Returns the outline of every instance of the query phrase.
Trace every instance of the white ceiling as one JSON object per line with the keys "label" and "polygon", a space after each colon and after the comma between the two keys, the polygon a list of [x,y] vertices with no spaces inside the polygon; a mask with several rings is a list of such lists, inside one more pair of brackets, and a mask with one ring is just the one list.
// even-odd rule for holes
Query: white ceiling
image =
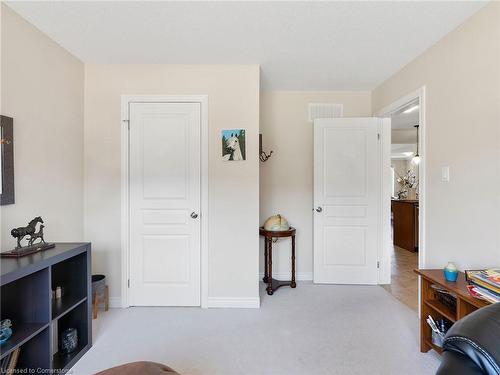
{"label": "white ceiling", "polygon": [[[411,159],[416,151],[417,135],[417,130],[414,125],[419,124],[419,100],[417,99],[410,102],[396,110],[391,116],[392,139],[391,150],[391,159]],[[404,112],[411,108],[416,108],[408,113]],[[398,143],[403,138],[405,139],[406,143]],[[403,132],[405,134],[395,134]]]}
{"label": "white ceiling", "polygon": [[413,101],[402,107],[395,112],[391,116],[391,127],[393,130],[414,129],[414,126],[419,124],[419,107],[412,111],[408,113],[404,113],[405,111],[418,105],[418,99],[415,101]]}
{"label": "white ceiling", "polygon": [[317,89],[356,90],[373,89],[470,16],[486,3],[477,1],[457,2],[450,1],[438,2],[268,2],[92,2],[24,2],[8,1],[9,6],[84,62],[99,63],[253,64],[261,64],[263,88],[291,90]]}

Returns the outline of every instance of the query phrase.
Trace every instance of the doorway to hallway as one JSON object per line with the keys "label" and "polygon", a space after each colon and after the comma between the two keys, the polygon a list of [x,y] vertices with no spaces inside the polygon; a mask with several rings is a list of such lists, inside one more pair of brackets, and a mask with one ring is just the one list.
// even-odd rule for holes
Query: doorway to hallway
{"label": "doorway to hallway", "polygon": [[418,310],[418,277],[413,271],[424,265],[423,232],[422,201],[424,190],[423,179],[424,175],[421,160],[423,134],[424,88],[394,103],[383,111],[382,115],[391,118],[391,169],[390,173],[391,199],[391,232],[389,249],[391,262],[389,282],[382,287],[413,310]]}

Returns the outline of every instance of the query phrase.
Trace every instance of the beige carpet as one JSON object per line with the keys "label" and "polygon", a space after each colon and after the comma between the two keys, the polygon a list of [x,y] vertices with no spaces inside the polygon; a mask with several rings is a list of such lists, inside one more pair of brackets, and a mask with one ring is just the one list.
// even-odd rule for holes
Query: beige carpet
{"label": "beige carpet", "polygon": [[359,374],[381,375],[402,374],[434,374],[440,361],[434,352],[423,354],[419,351],[417,314],[378,286],[316,285],[304,282],[295,289],[281,288],[271,297],[261,291],[262,309],[143,308],[115,309],[101,313],[94,323],[94,347],[72,368],[73,374],[89,374],[130,361],[147,360],[165,363],[185,375],[214,374],[288,374],[312,375]]}

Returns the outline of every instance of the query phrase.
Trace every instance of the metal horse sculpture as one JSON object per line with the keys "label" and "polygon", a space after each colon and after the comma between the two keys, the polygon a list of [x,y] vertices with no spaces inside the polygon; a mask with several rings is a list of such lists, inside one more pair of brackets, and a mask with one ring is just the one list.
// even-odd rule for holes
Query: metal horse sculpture
{"label": "metal horse sculpture", "polygon": [[44,235],[43,230],[44,227],[46,227],[42,224],[43,225],[40,225],[38,232],[35,233],[31,235],[31,238],[29,239],[28,246],[32,246],[33,245],[35,240],[38,239],[42,240],[38,243],[46,243],[43,236]]}
{"label": "metal horse sculpture", "polygon": [[[24,227],[21,227],[12,229],[11,234],[13,237],[17,239],[17,248],[21,248],[21,241],[24,237],[28,235],[32,238],[34,233],[35,235],[36,227],[37,223],[43,223],[43,222],[42,218],[38,216],[29,222],[28,226]],[[43,235],[43,228],[41,228],[42,237]],[[30,241],[31,243],[31,238]]]}

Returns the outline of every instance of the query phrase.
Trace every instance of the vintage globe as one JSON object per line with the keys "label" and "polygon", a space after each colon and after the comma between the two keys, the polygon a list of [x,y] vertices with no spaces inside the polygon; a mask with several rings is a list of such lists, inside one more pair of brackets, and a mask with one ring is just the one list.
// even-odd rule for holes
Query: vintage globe
{"label": "vintage globe", "polygon": [[286,231],[290,229],[289,223],[288,223],[287,219],[282,216],[279,214],[272,216],[267,219],[264,224],[264,229],[270,231]]}

